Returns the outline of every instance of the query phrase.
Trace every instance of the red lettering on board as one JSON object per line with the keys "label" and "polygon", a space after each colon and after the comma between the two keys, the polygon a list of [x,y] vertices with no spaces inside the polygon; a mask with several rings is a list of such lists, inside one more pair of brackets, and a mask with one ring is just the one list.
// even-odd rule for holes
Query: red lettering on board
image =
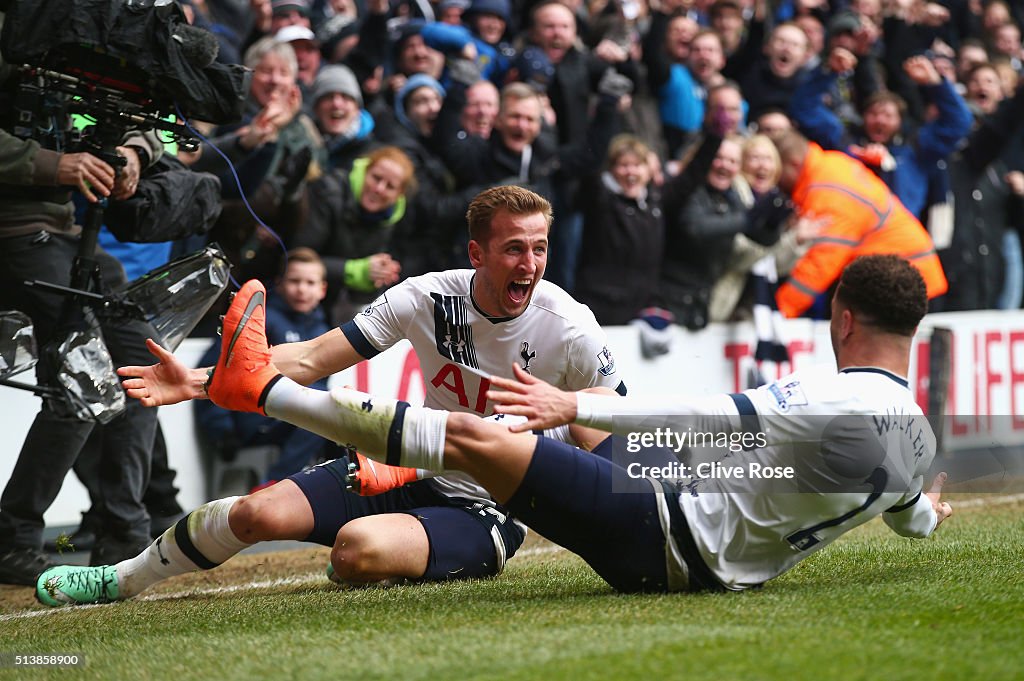
{"label": "red lettering on board", "polygon": [[[790,367],[790,373],[794,372],[798,369],[796,360],[796,356],[800,354],[813,354],[814,350],[814,344],[813,340],[808,341],[804,340],[794,340],[789,343],[787,347],[790,359],[789,363]],[[780,378],[782,377],[780,368]]]}
{"label": "red lettering on board", "polygon": [[1002,333],[999,331],[991,331],[984,334],[985,363],[986,407],[984,413],[988,415],[988,429],[991,430],[992,424],[992,420],[991,416],[994,410],[993,389],[994,387],[1003,383],[1003,374],[992,369],[992,345],[1002,341]]}
{"label": "red lettering on board", "polygon": [[724,347],[724,357],[731,362],[733,373],[733,387],[732,392],[739,392],[742,390],[741,381],[741,362],[743,358],[750,356],[751,352],[749,343],[727,343]]}
{"label": "red lettering on board", "polygon": [[[1024,363],[1024,331],[1014,331],[1009,334],[1008,350],[1009,358],[1009,380],[1010,406],[1012,417],[1012,427],[1015,431],[1024,429],[1024,364],[1018,365],[1015,361],[1014,347],[1019,344],[1022,351],[1017,355]],[[1018,402],[1018,392],[1022,393],[1021,398],[1023,402]]]}
{"label": "red lettering on board", "polygon": [[370,367],[368,361],[362,361],[357,364],[355,369],[356,377],[356,389],[362,392],[370,393]]}
{"label": "red lettering on board", "polygon": [[422,370],[417,356],[414,350],[410,349],[407,353],[403,364],[397,396],[398,400],[408,401],[408,397],[410,386],[413,376],[418,375],[422,382]]}

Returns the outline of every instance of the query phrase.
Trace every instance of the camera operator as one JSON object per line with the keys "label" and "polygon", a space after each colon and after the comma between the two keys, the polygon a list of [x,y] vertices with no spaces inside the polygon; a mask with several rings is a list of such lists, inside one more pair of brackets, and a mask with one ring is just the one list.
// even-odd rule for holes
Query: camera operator
{"label": "camera operator", "polygon": [[[162,150],[156,134],[127,134],[116,152],[126,160],[121,172],[91,153],[64,153],[44,148],[37,142],[12,135],[14,79],[10,68],[0,63],[0,260],[0,309],[19,309],[31,317],[41,355],[36,370],[39,385],[55,385],[56,353],[43,351],[47,345],[61,342],[65,333],[62,314],[65,298],[24,282],[36,280],[68,287],[78,246],[78,229],[74,226],[71,190],[79,190],[90,203],[104,198],[127,199],[135,192],[141,171],[157,159]],[[93,564],[112,563],[134,554],[149,543],[149,519],[141,499],[148,482],[157,413],[128,403],[125,413],[101,427],[66,415],[59,400],[46,397],[23,444],[14,469],[0,499],[0,583],[31,585],[49,562],[42,550],[43,514],[56,497],[64,479],[94,427],[104,428],[101,474],[103,481],[102,531],[90,559]],[[151,325],[141,321],[119,321],[115,324],[100,321],[103,335],[115,366],[147,362],[144,338],[157,336]],[[107,289],[125,281],[121,264],[99,249],[95,255]]]}

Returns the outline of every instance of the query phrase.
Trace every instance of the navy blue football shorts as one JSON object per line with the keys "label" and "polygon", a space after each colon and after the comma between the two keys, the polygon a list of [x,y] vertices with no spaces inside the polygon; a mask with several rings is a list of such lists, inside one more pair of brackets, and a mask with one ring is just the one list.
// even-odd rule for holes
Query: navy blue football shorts
{"label": "navy blue football shorts", "polygon": [[[607,438],[591,453],[539,435],[533,457],[520,487],[505,506],[521,521],[545,537],[582,557],[614,589],[625,592],[667,592],[666,538],[659,515],[656,495],[668,491],[646,479],[629,477],[625,468],[611,461],[612,438]],[[671,531],[679,543],[680,531],[689,534],[687,524],[678,505],[670,501]],[[705,586],[693,579],[696,560],[688,549],[694,549],[691,538],[683,551],[691,573],[691,589],[714,588],[712,584]],[[676,460],[666,449],[665,461]]]}
{"label": "navy blue football shorts", "polygon": [[415,516],[422,524],[429,540],[430,552],[427,569],[420,580],[427,581],[488,577],[497,575],[523,542],[525,534],[504,509],[472,500],[446,496],[436,491],[429,480],[412,483],[375,496],[361,496],[346,489],[347,459],[343,457],[313,467],[289,477],[305,494],[314,513],[314,530],[305,540],[332,547],[340,528],[351,520],[367,516],[388,513],[404,513]]}

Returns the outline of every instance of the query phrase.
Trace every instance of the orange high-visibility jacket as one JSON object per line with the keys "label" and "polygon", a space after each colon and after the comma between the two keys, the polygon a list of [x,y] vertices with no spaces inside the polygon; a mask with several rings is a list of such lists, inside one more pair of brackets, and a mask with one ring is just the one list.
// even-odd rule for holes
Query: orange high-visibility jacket
{"label": "orange high-visibility jacket", "polygon": [[808,309],[816,297],[828,290],[848,263],[860,255],[873,254],[897,254],[909,260],[921,273],[925,281],[929,299],[947,292],[947,282],[930,236],[921,224],[902,204],[881,180],[861,163],[838,151],[826,151],[810,142],[805,162],[792,192],[792,199],[800,216],[827,220],[821,232],[805,255],[797,261],[787,282],[780,286],[776,296],[779,309],[786,317],[796,317]]}

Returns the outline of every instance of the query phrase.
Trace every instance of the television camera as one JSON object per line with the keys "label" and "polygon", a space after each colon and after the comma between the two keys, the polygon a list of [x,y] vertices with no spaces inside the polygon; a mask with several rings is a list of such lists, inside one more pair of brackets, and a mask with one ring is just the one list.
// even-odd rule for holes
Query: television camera
{"label": "television camera", "polygon": [[[173,140],[182,150],[195,150],[199,143],[187,119],[191,117],[218,125],[240,120],[248,90],[249,72],[241,66],[216,63],[217,39],[209,32],[189,26],[180,7],[172,0],[15,0],[6,4],[0,50],[9,75],[0,102],[3,127],[17,137],[36,140],[45,148],[64,153],[90,152],[117,169],[125,163],[115,150],[129,132],[157,132],[165,143]],[[69,288],[38,281],[25,283],[67,296],[62,315],[64,342],[47,350],[62,367],[59,379],[69,413],[106,422],[123,410],[123,395],[102,339],[96,314],[166,321],[167,309],[152,309],[153,301],[170,299],[169,295],[153,295],[152,286],[155,280],[173,291],[176,283],[165,276],[149,282],[145,300],[132,300],[130,290],[104,296],[95,251],[107,201],[103,199],[87,206]],[[203,271],[210,286],[190,288],[196,299],[182,311],[195,324],[227,285],[227,263],[219,249],[205,249],[184,276],[194,283],[197,271]],[[180,316],[172,323],[177,341],[187,334]],[[76,114],[86,121],[85,127],[70,124]],[[47,385],[33,390],[52,398]],[[80,359],[77,366],[68,365],[72,357]]]}

